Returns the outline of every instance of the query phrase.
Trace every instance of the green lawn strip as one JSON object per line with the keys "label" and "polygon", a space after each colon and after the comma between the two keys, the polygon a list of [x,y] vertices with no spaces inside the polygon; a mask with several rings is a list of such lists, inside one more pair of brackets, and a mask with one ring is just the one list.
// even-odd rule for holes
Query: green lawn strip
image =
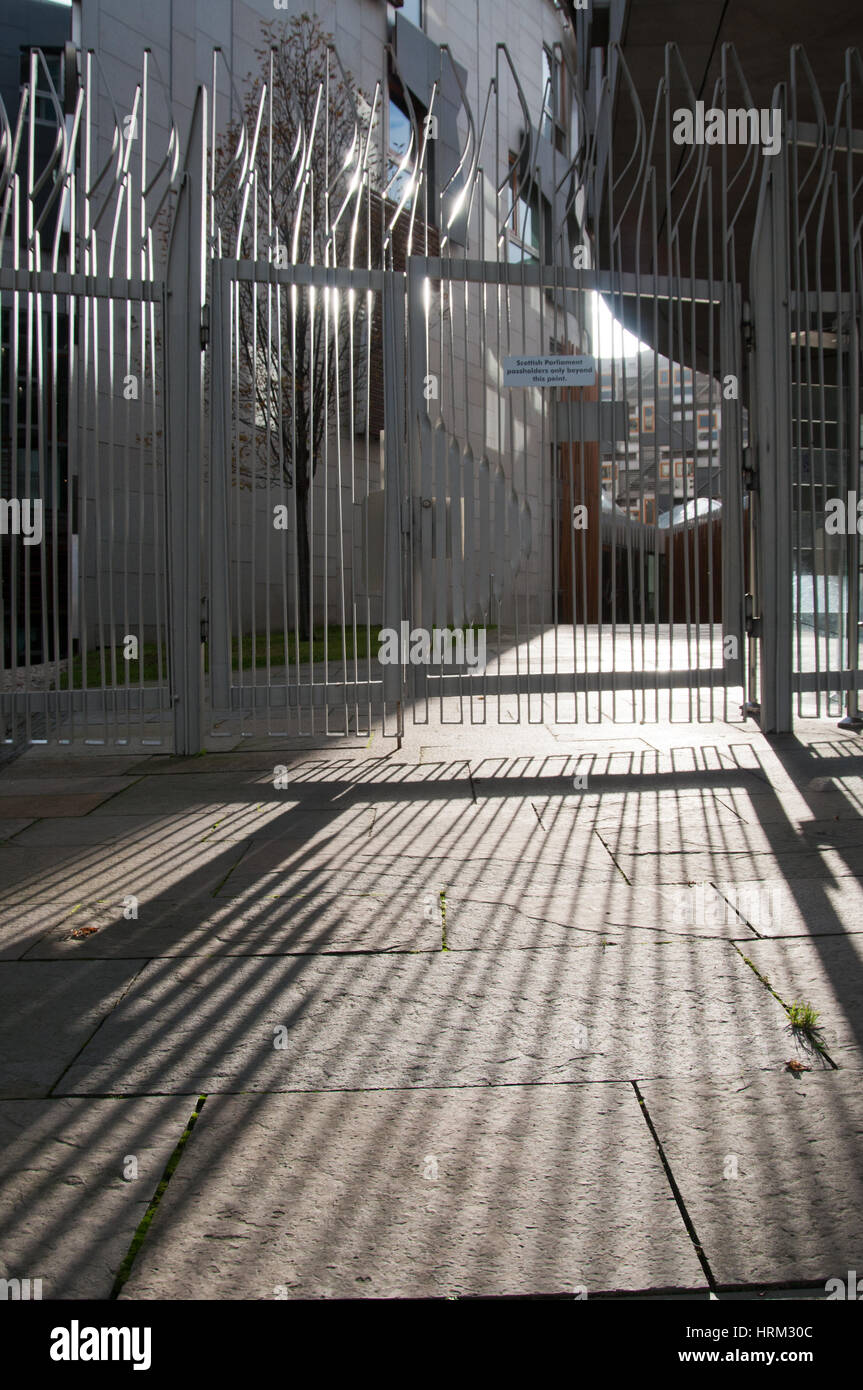
{"label": "green lawn strip", "polygon": [[[380,626],[357,626],[355,642],[353,628],[347,627],[343,637],[340,625],[321,626],[313,628],[312,639],[296,639],[294,632],[288,631],[286,644],[284,631],[245,633],[240,643],[236,637],[232,639],[232,667],[233,671],[289,668],[314,663],[364,660],[370,651],[376,657],[379,645]],[[142,684],[164,684],[168,677],[167,647],[162,643],[160,667],[157,643],[144,643],[139,660],[125,660],[123,643],[114,646],[91,649],[86,653],[86,689],[133,688]],[[79,653],[71,662],[71,690],[84,689],[85,661]],[[69,672],[62,672],[58,689],[70,690]],[[205,671],[209,671],[209,646],[205,652]],[[472,631],[470,627],[453,631]]]}

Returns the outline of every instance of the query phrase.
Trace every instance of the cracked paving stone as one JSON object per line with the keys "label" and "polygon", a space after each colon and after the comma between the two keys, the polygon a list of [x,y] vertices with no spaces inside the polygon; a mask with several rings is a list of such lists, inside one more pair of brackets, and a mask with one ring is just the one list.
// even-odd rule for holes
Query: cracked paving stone
{"label": "cracked paving stone", "polygon": [[151,961],[63,1079],[62,1093],[101,1093],[320,1089],[559,1082],[718,1072],[733,1074],[783,1066],[787,1055],[786,1012],[729,944],[676,938],[602,948],[452,952],[417,955],[348,955]]}
{"label": "cracked paving stone", "polygon": [[815,940],[785,939],[762,940],[745,944],[745,953],[786,1003],[809,1002],[819,1014],[818,1026],[822,1031],[823,1043],[829,1055],[839,1067],[861,1069],[863,1065],[863,934],[820,937]]}
{"label": "cracked paving stone", "polygon": [[704,1278],[631,1087],[614,1085],[452,1090],[210,1098],[157,1213],[121,1299],[419,1297],[591,1292],[671,1287],[704,1288]]}
{"label": "cracked paving stone", "polygon": [[[244,904],[239,912],[233,900],[202,900],[198,908],[162,902],[141,903],[137,920],[125,920],[120,909],[83,908],[47,932],[43,930],[27,954],[26,959],[91,958],[151,958],[175,956],[276,955],[343,952],[439,951],[443,942],[437,896],[405,895],[388,900],[382,897],[315,894],[301,897],[272,899]],[[85,936],[73,936],[71,931],[84,929]]]}
{"label": "cracked paving stone", "polygon": [[803,847],[794,852],[789,850],[772,853],[752,852],[727,853],[718,848],[713,851],[660,852],[653,850],[636,853],[622,853],[614,855],[622,871],[632,883],[679,883],[720,880],[726,882],[758,878],[775,881],[793,876],[826,882],[845,876],[861,877],[863,873],[863,849],[811,851]]}
{"label": "cracked paving stone", "polygon": [[274,841],[248,851],[216,892],[219,897],[237,897],[248,893],[291,894],[302,892],[333,892],[347,888],[354,892],[422,892],[457,885],[463,893],[478,887],[502,901],[520,901],[522,897],[545,886],[561,893],[579,891],[584,883],[605,883],[621,876],[605,848],[596,840],[580,855],[544,857],[507,859],[502,846],[499,857],[491,857],[482,844],[474,857],[456,855],[371,855],[339,846],[307,856],[301,849],[287,849]]}
{"label": "cracked paving stone", "polygon": [[735,885],[741,904],[748,897],[758,896],[759,912],[751,918],[759,935],[768,938],[795,937],[815,937],[825,935],[863,933],[863,883],[850,876],[838,877],[832,880],[797,879],[792,876],[760,880],[741,880]]}
{"label": "cracked paving stone", "polygon": [[121,909],[126,895],[144,898],[171,890],[172,896],[192,899],[213,894],[241,858],[244,846],[235,842],[204,844],[198,834],[158,838],[145,845],[131,844],[123,848],[115,841],[106,846],[66,847],[59,855],[43,849],[0,849],[0,874],[6,865],[3,856],[16,854],[15,887],[0,894],[0,908],[14,904],[112,901]]}
{"label": "cracked paving stone", "polygon": [[5,1097],[44,1096],[99,1024],[115,1006],[141,966],[121,961],[37,961],[0,961],[0,1095]]}
{"label": "cracked paving stone", "polygon": [[859,1269],[863,1239],[863,1172],[859,1161],[863,1138],[863,1099],[857,1075],[814,1070],[797,1078],[786,1072],[777,1076],[755,1075],[740,1081],[721,1076],[644,1082],[639,1088],[716,1281],[721,1285],[807,1282],[823,1286],[828,1277],[847,1279],[848,1270]]}
{"label": "cracked paving stone", "polygon": [[[2,1100],[0,1108],[0,1278],[41,1278],[43,1299],[108,1299],[118,1270],[173,1151],[195,1107],[198,1097]],[[133,1172],[129,1157],[136,1159],[137,1177],[127,1179],[123,1174]]]}
{"label": "cracked paving stone", "polygon": [[517,906],[481,900],[482,887],[474,889],[475,896],[462,896],[457,886],[446,893],[447,945],[452,949],[532,948],[553,945],[582,946],[598,936],[616,944],[635,935],[755,939],[755,934],[727,901],[705,886],[696,889],[678,886],[632,887],[619,877],[606,883],[595,883],[569,897],[554,890],[545,894],[525,893]]}

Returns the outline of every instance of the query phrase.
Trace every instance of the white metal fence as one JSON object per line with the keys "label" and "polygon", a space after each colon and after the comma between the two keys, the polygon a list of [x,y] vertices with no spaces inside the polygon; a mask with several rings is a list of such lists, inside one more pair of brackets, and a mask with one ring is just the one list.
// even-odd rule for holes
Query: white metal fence
{"label": "white metal fence", "polygon": [[[301,92],[286,52],[273,50],[254,87],[223,112],[219,54],[187,133],[153,120],[159,75],[148,56],[130,111],[114,110],[113,132],[95,128],[96,58],[47,124],[35,96],[52,82],[37,52],[15,125],[0,119],[3,512],[0,720],[6,742],[82,739],[193,750],[216,738],[400,731],[405,720],[552,721],[738,719],[758,709],[765,728],[790,728],[795,689],[798,713],[857,713],[860,547],[855,526],[834,542],[825,524],[829,496],[860,493],[860,135],[854,124],[860,56],[849,53],[836,109],[829,119],[799,51],[774,99],[785,139],[773,155],[756,143],[678,146],[673,134],[677,114],[698,104],[672,45],[655,102],[643,108],[616,49],[597,110],[585,111],[571,70],[572,109],[560,125],[550,87],[534,112],[504,44],[480,110],[461,92],[459,161],[445,179],[434,165],[436,83],[425,110],[406,102],[409,131],[393,151],[381,90],[361,94],[329,45]],[[724,118],[753,104],[731,49],[709,103]],[[540,386],[523,359],[584,358],[577,384]],[[505,385],[514,358],[527,374]]]}

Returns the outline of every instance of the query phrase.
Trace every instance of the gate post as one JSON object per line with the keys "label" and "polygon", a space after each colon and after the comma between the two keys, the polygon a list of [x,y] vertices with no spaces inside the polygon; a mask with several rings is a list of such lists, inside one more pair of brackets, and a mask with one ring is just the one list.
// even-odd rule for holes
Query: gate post
{"label": "gate post", "polygon": [[199,86],[195,102],[168,254],[166,280],[167,299],[165,360],[166,378],[169,633],[175,754],[197,754],[202,744],[202,589],[201,566],[202,500],[203,310],[205,301],[206,203],[206,90]]}
{"label": "gate post", "polygon": [[[744,604],[744,567],[743,482],[742,403],[739,399],[727,401],[723,396],[720,439],[720,467],[722,507],[722,636],[734,635],[737,640],[737,658],[725,658],[723,651],[726,686],[742,686],[746,701],[746,650]],[[733,373],[739,382],[742,377],[741,353],[742,309],[740,290],[736,283],[724,286],[720,307],[720,356],[724,373]]]}
{"label": "gate post", "polygon": [[[403,608],[402,535],[402,468],[405,434],[405,373],[406,291],[404,274],[389,270],[383,270],[382,308],[383,368],[384,376],[384,542],[382,627],[394,629],[399,636],[399,654],[402,648],[401,627]],[[383,666],[384,719],[387,700],[397,703],[398,738],[403,734],[403,669],[400,659],[397,664]]]}
{"label": "gate post", "polygon": [[757,508],[755,518],[760,580],[760,723],[763,732],[791,732],[793,727],[792,704],[793,655],[792,638],[792,535],[790,397],[790,262],[788,200],[787,104],[783,86],[774,91],[773,106],[782,109],[783,139],[779,153],[765,157],[750,270],[755,365],[750,426],[754,424],[757,464]]}

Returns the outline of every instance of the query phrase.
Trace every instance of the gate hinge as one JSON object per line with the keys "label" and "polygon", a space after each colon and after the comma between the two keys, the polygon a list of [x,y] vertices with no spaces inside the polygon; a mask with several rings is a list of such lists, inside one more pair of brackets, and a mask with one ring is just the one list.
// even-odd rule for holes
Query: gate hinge
{"label": "gate hinge", "polygon": [[200,341],[202,350],[206,348],[210,339],[210,305],[205,303],[202,307],[201,314],[201,318]]}
{"label": "gate hinge", "polygon": [[209,602],[207,596],[201,598],[201,605],[200,639],[203,644],[208,641],[209,631]]}
{"label": "gate hinge", "polygon": [[742,315],[741,328],[743,343],[747,350],[753,350],[755,342],[754,327],[752,320],[750,306],[747,301],[743,306]]}
{"label": "gate hinge", "polygon": [[401,529],[403,534],[410,534],[411,528],[411,498],[403,498],[401,506]]}
{"label": "gate hinge", "polygon": [[746,447],[742,453],[742,477],[745,488],[749,491],[756,491],[758,486],[757,471],[754,454],[751,447]]}

